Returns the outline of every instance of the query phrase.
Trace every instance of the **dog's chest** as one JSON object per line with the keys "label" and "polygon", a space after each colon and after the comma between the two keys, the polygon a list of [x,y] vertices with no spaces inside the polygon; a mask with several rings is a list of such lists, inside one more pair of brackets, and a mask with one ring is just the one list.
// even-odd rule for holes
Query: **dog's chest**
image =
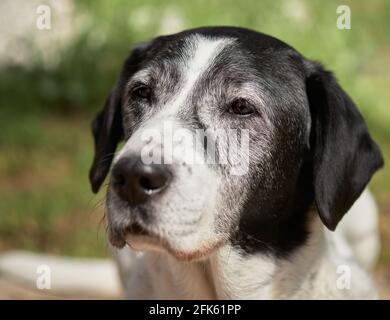
{"label": "dog's chest", "polygon": [[148,273],[153,294],[153,298],[160,299],[268,299],[272,298],[273,285],[271,281],[275,271],[275,266],[273,261],[269,261],[263,257],[244,258],[229,246],[219,249],[217,253],[210,257],[207,261],[186,263],[187,262],[179,262],[165,255],[152,256],[147,256],[145,261],[149,267]]}

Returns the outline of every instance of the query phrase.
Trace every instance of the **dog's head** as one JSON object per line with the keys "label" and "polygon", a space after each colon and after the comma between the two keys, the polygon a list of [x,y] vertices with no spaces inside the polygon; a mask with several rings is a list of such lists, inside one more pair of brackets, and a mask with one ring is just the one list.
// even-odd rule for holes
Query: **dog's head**
{"label": "dog's head", "polygon": [[[314,205],[322,221],[329,229],[334,230],[340,220],[363,191],[373,174],[383,163],[379,149],[370,136],[361,115],[349,97],[338,84],[332,74],[317,63],[307,60],[292,48],[277,39],[247,29],[219,27],[190,30],[175,35],[160,37],[134,49],[124,64],[118,82],[107,99],[104,108],[94,120],[95,156],[90,175],[93,191],[97,192],[113,164],[107,195],[108,232],[111,243],[120,247],[127,243],[134,248],[166,250],[178,259],[194,259],[203,257],[222,244],[228,241],[247,250],[260,249],[287,252],[305,240],[310,209]],[[125,143],[119,152],[115,153],[118,144],[123,139]]]}

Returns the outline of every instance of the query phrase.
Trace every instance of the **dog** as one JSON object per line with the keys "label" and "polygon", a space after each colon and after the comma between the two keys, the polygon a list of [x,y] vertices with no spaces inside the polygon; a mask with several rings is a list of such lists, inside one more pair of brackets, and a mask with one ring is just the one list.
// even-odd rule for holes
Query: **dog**
{"label": "dog", "polygon": [[[377,213],[375,202],[366,187],[372,176],[384,164],[380,149],[371,137],[364,121],[356,106],[331,73],[319,63],[308,59],[280,40],[252,30],[235,27],[204,27],[156,38],[133,49],[124,64],[118,80],[92,124],[95,147],[95,154],[90,173],[91,189],[97,193],[112,166],[106,197],[107,232],[109,241],[118,250],[116,254],[128,299],[365,299],[378,298],[368,271],[373,265],[378,252]],[[172,133],[182,132],[180,138],[165,139],[169,128]],[[208,145],[214,145],[214,161],[209,161]],[[236,143],[236,153],[227,150]],[[217,130],[226,133],[220,140]],[[116,152],[118,144],[123,141],[124,145]]]}

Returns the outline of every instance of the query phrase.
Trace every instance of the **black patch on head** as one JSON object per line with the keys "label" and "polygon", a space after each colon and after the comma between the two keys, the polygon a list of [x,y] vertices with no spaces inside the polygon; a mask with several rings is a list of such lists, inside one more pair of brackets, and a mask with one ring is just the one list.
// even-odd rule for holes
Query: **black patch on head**
{"label": "black patch on head", "polygon": [[313,178],[313,169],[312,152],[308,147],[305,137],[305,133],[302,129],[302,116],[298,113],[284,113],[282,109],[275,109],[279,121],[275,123],[275,128],[271,156],[264,168],[262,164],[256,165],[251,174],[251,181],[247,187],[249,191],[249,195],[242,208],[238,227],[231,239],[232,244],[241,248],[247,253],[254,253],[258,252],[269,253],[279,257],[284,257],[306,242],[309,232],[309,224],[313,217],[310,210],[313,206],[314,196],[312,184]]}
{"label": "black patch on head", "polygon": [[[251,196],[246,203],[241,215],[238,229],[232,238],[233,245],[239,246],[249,253],[259,251],[271,252],[278,256],[286,256],[296,248],[304,244],[308,236],[311,209],[317,210],[322,221],[330,230],[334,230],[343,216],[350,208],[366,187],[371,177],[384,163],[379,149],[370,136],[362,116],[350,98],[337,83],[332,74],[324,70],[322,66],[302,58],[301,68],[297,73],[306,87],[307,103],[311,117],[311,130],[309,140],[305,147],[303,135],[298,132],[288,132],[295,121],[303,121],[290,112],[291,121],[283,121],[284,113],[280,113],[280,109],[275,109],[277,118],[284,124],[277,129],[279,137],[274,143],[279,152],[270,171],[270,176],[279,177],[270,181],[263,177],[252,186]],[[286,101],[293,99],[291,92],[280,91],[280,86],[275,86],[275,95]],[[292,149],[296,148],[302,152],[294,153]]]}
{"label": "black patch on head", "polygon": [[311,184],[312,174],[310,160],[302,168],[302,170],[297,178],[291,177],[291,182],[286,185],[282,185],[276,190],[272,190],[268,196],[263,197],[259,196],[263,191],[264,187],[261,182],[254,183],[252,195],[244,205],[239,222],[238,228],[232,236],[231,241],[233,245],[239,247],[249,254],[261,252],[271,254],[283,258],[306,242],[309,232],[309,224],[311,220],[310,211],[313,201],[313,192]]}

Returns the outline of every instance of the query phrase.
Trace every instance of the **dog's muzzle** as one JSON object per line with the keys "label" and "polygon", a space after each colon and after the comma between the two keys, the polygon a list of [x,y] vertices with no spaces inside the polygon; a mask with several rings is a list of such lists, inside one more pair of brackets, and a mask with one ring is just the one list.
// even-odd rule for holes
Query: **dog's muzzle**
{"label": "dog's muzzle", "polygon": [[169,184],[172,176],[168,166],[163,164],[144,164],[139,157],[126,157],[119,160],[115,165],[112,172],[112,184],[115,191],[122,200],[126,202],[131,206],[134,206],[145,203],[164,191]]}

